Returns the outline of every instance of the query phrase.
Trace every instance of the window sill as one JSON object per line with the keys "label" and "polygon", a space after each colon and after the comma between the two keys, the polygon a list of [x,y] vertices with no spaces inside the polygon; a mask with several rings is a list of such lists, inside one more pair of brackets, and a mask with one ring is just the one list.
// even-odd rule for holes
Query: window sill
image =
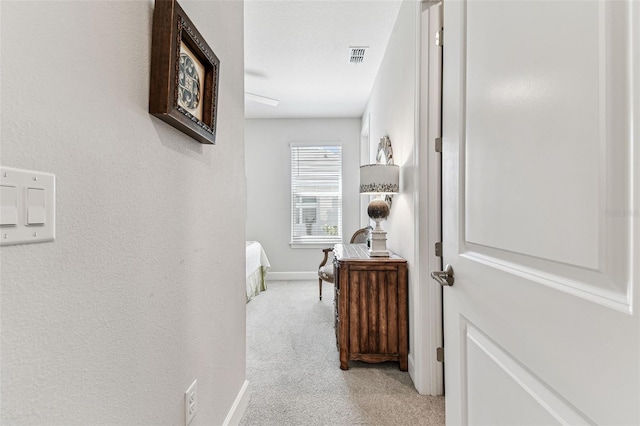
{"label": "window sill", "polygon": [[295,249],[317,249],[332,248],[336,244],[342,243],[341,239],[340,241],[330,241],[322,243],[318,242],[310,243],[290,242],[290,248]]}

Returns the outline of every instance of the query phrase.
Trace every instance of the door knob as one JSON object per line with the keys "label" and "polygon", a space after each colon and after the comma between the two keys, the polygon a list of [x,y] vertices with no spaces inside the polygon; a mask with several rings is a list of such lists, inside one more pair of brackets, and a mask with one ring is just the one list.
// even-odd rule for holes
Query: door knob
{"label": "door knob", "polygon": [[432,271],[430,275],[436,281],[443,286],[453,286],[454,282],[454,273],[453,269],[451,265],[447,264],[444,271]]}

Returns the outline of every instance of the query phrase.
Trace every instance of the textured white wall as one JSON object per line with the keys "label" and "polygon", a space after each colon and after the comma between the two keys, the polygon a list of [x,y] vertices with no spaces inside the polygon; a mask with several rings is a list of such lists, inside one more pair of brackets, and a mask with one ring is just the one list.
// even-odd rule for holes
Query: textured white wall
{"label": "textured white wall", "polygon": [[414,176],[416,172],[414,146],[415,141],[416,81],[416,9],[413,1],[404,1],[401,7],[380,69],[376,78],[368,104],[363,116],[369,115],[371,163],[374,163],[379,139],[385,135],[389,135],[392,145],[395,164],[400,165],[400,194],[394,195],[392,207],[388,220],[382,223],[382,227],[387,231],[388,247],[411,262],[413,261],[415,212],[414,205]]}
{"label": "textured white wall", "polygon": [[149,63],[153,1],[1,2],[1,133],[2,165],[51,172],[57,176],[57,241],[1,248],[1,383],[2,399],[0,423],[10,425],[183,424],[183,393],[194,379],[198,379],[199,409],[192,426],[221,424],[245,380],[245,336],[244,265],[245,218],[243,116],[243,1],[180,1],[221,61],[217,146],[203,146],[148,114]]}
{"label": "textured white wall", "polygon": [[389,135],[392,145],[395,164],[400,165],[400,194],[394,195],[392,206],[388,220],[382,223],[382,227],[387,231],[387,248],[407,259],[409,271],[410,324],[410,353],[416,340],[414,336],[416,331],[415,320],[419,307],[415,306],[418,282],[415,278],[416,259],[415,254],[416,247],[415,228],[417,223],[415,198],[417,189],[414,180],[417,174],[415,146],[416,138],[416,42],[416,29],[417,12],[416,3],[411,0],[405,0],[402,4],[380,69],[376,78],[368,104],[363,117],[370,116],[371,163],[374,163],[380,136]]}
{"label": "textured white wall", "polygon": [[353,232],[359,228],[359,151],[361,119],[247,119],[245,128],[246,151],[247,199],[247,238],[262,242],[272,267],[271,272],[307,272],[317,275],[317,268],[323,255],[319,248],[290,248],[290,156],[289,143],[294,142],[341,142],[343,150],[343,239],[348,242]]}

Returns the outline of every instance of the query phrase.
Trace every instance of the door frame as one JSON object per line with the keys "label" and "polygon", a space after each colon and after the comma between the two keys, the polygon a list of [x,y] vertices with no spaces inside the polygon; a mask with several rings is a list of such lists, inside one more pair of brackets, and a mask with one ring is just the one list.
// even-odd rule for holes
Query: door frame
{"label": "door frame", "polygon": [[416,77],[415,120],[416,126],[415,133],[416,171],[414,175],[415,199],[415,256],[417,268],[411,273],[417,274],[418,290],[418,301],[414,306],[422,307],[413,314],[417,331],[411,335],[415,340],[412,345],[414,352],[409,358],[409,371],[419,393],[429,395],[444,395],[444,381],[443,364],[437,361],[437,348],[443,345],[442,288],[430,278],[430,271],[442,269],[442,258],[435,255],[435,244],[441,240],[441,154],[435,152],[435,139],[441,136],[442,48],[435,45],[435,34],[442,26],[442,0],[416,2]]}

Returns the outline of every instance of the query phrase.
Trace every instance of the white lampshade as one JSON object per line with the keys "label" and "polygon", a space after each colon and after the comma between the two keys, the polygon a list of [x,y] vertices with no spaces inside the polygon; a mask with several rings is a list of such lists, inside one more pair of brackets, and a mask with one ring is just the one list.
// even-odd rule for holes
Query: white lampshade
{"label": "white lampshade", "polygon": [[369,164],[371,165],[366,165],[360,166],[360,193],[365,194],[395,194],[399,193],[399,165]]}

